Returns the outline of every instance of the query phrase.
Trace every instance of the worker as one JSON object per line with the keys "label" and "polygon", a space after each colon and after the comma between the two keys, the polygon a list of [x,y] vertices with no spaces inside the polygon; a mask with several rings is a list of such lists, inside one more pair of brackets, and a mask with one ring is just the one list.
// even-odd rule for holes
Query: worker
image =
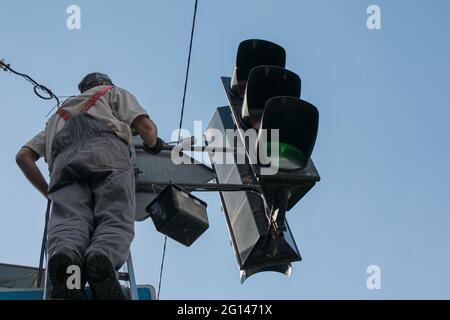
{"label": "worker", "polygon": [[[79,84],[80,95],[68,99],[47,122],[45,129],[34,137],[21,148],[16,157],[16,162],[30,182],[47,198],[53,203],[47,231],[48,272],[52,285],[51,299],[85,299],[84,286],[88,282],[96,300],[121,300],[125,299],[116,273],[128,258],[131,244],[134,237],[135,205],[135,175],[129,147],[132,137],[132,128],[138,133],[144,142],[143,149],[152,154],[159,153],[163,147],[163,142],[157,135],[156,126],[134,96],[126,90],[113,85],[112,81],[105,73],[92,73],[85,76]],[[72,266],[78,266],[81,271],[81,287],[68,286],[68,280],[71,274],[67,269]],[[50,181],[48,185],[35,162],[42,156],[49,165]]]}

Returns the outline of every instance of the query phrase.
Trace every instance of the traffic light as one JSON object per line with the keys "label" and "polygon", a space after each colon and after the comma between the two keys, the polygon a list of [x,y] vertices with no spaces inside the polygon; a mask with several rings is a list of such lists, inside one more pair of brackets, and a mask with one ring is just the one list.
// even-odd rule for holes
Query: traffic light
{"label": "traffic light", "polygon": [[[279,164],[277,169],[284,171],[296,171],[305,167],[309,160],[316,140],[318,128],[318,109],[311,104],[305,101],[288,96],[278,96],[267,100],[261,122],[261,130],[279,130],[279,139],[278,143],[279,153]],[[275,144],[270,141],[271,134],[268,134],[266,143],[261,142],[258,146],[264,149],[263,154],[271,154]]]}
{"label": "traffic light", "polygon": [[263,40],[255,40],[251,39],[242,42],[239,44],[235,67],[231,81],[230,89],[237,97],[243,97],[250,71],[256,66],[267,65],[279,66],[284,68],[286,61],[286,54],[284,48],[274,43]]}
{"label": "traffic light", "polygon": [[249,73],[242,108],[241,116],[244,122],[249,126],[257,130],[260,129],[260,123],[262,115],[265,109],[265,104],[271,97],[284,96],[300,97],[301,87],[301,81],[298,75],[282,67],[267,65],[253,67]]}
{"label": "traffic light", "polygon": [[[241,281],[253,274],[264,271],[275,271],[290,274],[291,262],[302,260],[285,217],[286,213],[321,179],[310,157],[317,137],[319,113],[316,107],[300,98],[301,92],[301,79],[297,74],[285,68],[286,54],[282,47],[269,41],[252,39],[244,41],[239,45],[234,72],[232,78],[221,77],[230,106],[218,108],[208,127],[224,133],[228,130],[236,130],[236,138],[232,142],[226,135],[226,142],[246,151],[246,163],[219,163],[211,156],[218,183],[253,183],[261,186],[261,192],[257,194],[250,192],[221,192],[220,196],[232,242],[241,271]],[[248,141],[246,131],[257,130],[257,141]],[[206,131],[205,138],[207,144],[214,140]]]}

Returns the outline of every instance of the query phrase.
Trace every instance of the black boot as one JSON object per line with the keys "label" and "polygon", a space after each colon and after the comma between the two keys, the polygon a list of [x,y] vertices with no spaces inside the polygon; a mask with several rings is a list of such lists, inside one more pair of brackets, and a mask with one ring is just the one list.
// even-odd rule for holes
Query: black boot
{"label": "black boot", "polygon": [[[80,289],[74,288],[69,288],[67,281],[71,274],[67,273],[68,267],[74,265],[79,267],[81,272],[82,269],[80,260],[75,253],[65,253],[61,252],[55,254],[49,259],[48,266],[49,277],[51,281],[52,285],[51,295],[51,299],[78,300],[84,300],[86,297],[84,291],[84,283],[83,279],[80,279]],[[80,273],[80,278],[82,276]]]}
{"label": "black boot", "polygon": [[115,270],[111,262],[108,257],[102,254],[90,254],[86,261],[86,276],[92,290],[94,299],[97,300],[127,300],[123,292],[119,281],[117,278]]}

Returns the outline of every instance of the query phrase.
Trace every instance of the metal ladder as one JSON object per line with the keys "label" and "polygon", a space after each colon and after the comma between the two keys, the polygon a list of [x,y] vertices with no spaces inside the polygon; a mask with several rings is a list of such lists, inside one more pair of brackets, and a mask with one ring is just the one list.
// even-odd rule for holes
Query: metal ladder
{"label": "metal ladder", "polygon": [[[51,291],[51,282],[49,278],[48,271],[48,259],[46,247],[47,233],[47,228],[50,215],[51,207],[51,202],[52,201],[48,200],[47,208],[46,212],[44,229],[42,242],[40,260],[38,274],[37,286],[44,289],[43,296],[43,300],[49,300]],[[137,287],[132,258],[131,251],[126,263],[122,267],[118,274],[119,281],[124,281],[128,283],[129,295],[130,300],[139,300],[138,292]],[[45,273],[44,270],[44,259],[45,261]]]}

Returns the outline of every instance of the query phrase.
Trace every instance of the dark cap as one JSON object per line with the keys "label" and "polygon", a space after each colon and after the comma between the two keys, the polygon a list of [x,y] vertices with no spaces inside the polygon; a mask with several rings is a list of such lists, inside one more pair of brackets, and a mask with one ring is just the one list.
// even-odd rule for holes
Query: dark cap
{"label": "dark cap", "polygon": [[113,85],[112,81],[109,76],[103,73],[95,72],[96,73],[91,73],[85,76],[79,84],[78,87],[79,91],[82,93],[94,87],[103,83],[106,83],[110,85]]}

